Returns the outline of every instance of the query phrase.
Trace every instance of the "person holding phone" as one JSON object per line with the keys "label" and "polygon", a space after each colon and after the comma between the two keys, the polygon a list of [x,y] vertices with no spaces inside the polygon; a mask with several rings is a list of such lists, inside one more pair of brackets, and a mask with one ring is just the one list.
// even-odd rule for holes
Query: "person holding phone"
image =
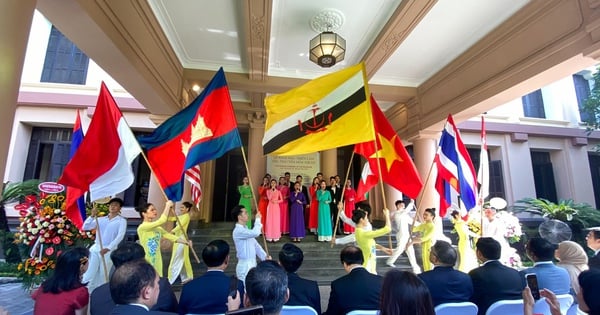
{"label": "person holding phone", "polygon": [[[523,303],[524,307],[523,315],[533,315],[533,309],[536,301],[543,296],[550,309],[551,315],[562,315],[559,302],[556,296],[552,291],[544,289],[540,291],[529,286],[526,286],[522,292]],[[537,297],[534,296],[534,293],[537,294]]]}

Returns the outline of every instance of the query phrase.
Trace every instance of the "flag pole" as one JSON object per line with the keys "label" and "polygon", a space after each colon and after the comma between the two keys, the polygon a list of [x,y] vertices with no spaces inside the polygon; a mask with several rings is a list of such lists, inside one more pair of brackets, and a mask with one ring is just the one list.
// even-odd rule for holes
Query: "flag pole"
{"label": "flag pole", "polygon": [[[376,157],[378,170],[379,178],[378,182],[379,182],[381,190],[383,201],[383,207],[384,209],[388,209],[386,199],[385,192],[383,184],[383,178],[381,168],[381,163],[379,153],[379,148],[377,142],[378,138],[374,128],[373,130],[374,136],[375,153]],[[393,250],[391,235],[391,231],[388,235],[389,248]]]}
{"label": "flag pole", "polygon": [[[185,233],[182,233],[184,237],[187,242],[190,249],[197,263],[201,263],[199,258],[193,247],[193,246],[190,245],[190,241],[186,231]],[[146,162],[151,172],[154,173],[154,171],[146,155],[143,150],[140,150],[140,153]],[[171,207],[169,211],[172,212],[176,220],[177,225],[182,226],[180,221],[173,207]],[[161,191],[166,201],[170,200],[169,199],[164,191],[161,186],[160,192]]]}
{"label": "flag pole", "polygon": [[[240,147],[242,154],[244,163],[248,177],[249,183],[251,187],[252,198],[254,201],[254,205],[256,208],[257,213],[259,213],[259,211],[257,199],[254,195],[254,186],[252,182],[252,178],[250,174],[250,170],[248,164],[244,148],[245,147],[241,146]],[[268,247],[267,245],[266,236],[264,232],[264,227],[261,228],[261,233],[263,237],[264,248],[267,255],[268,257],[269,255]]]}
{"label": "flag pole", "polygon": [[[483,196],[484,192],[482,188],[486,180],[485,178],[486,173],[482,170],[482,162],[480,157],[480,163],[479,172],[481,172],[481,184],[479,192],[479,196],[478,200],[480,207],[480,236],[483,236],[483,218],[484,214],[483,212],[484,198]],[[481,117],[481,136],[482,146],[481,150],[483,150],[484,144],[485,142],[485,150],[487,150],[487,141],[485,132],[484,113]],[[489,193],[489,170],[488,173],[488,191]],[[489,156],[486,154],[486,158]],[[480,155],[481,158],[481,152]]]}
{"label": "flag pole", "polygon": [[355,153],[353,149],[350,159],[349,166],[348,166],[344,182],[344,188],[341,195],[340,200],[338,203],[338,216],[337,216],[332,239],[331,244],[331,248],[333,248],[335,241],[337,228],[339,224],[339,211],[344,211],[345,206],[346,205],[342,203],[342,207],[339,206],[342,201],[344,200],[345,188],[346,183],[348,180],[349,174],[353,161],[353,160]]}
{"label": "flag pole", "polygon": [[[190,249],[197,263],[200,263],[200,260],[192,245],[190,245],[190,241],[186,231],[185,233],[181,233],[183,234],[184,238],[187,242]],[[141,148],[141,147],[138,142],[136,138],[136,143],[140,148],[140,153],[143,158],[148,166],[151,172],[155,173],[152,166],[149,161],[145,153]],[[172,212],[176,220],[176,223],[181,226],[181,223],[174,209],[171,207],[169,211]],[[169,199],[166,194],[162,187],[161,187],[160,191],[161,191],[166,201],[170,200]],[[131,130],[131,128],[128,123],[123,114],[121,113],[122,118],[125,122],[128,128]],[[116,108],[120,111],[118,107]]]}
{"label": "flag pole", "polygon": [[[425,181],[423,187],[418,195],[416,199],[420,202],[420,199],[424,193],[425,189],[426,188],[430,178],[433,168],[435,164],[435,156],[434,159],[431,164]],[[415,209],[416,211],[415,216],[411,225],[410,230],[412,231],[416,222],[417,217],[421,217],[422,213],[419,208],[415,202]]]}
{"label": "flag pole", "polygon": [[[103,251],[104,249],[103,245],[102,240],[99,223],[98,218],[96,213],[95,219],[96,227],[96,236],[98,240],[100,247],[100,254],[102,261],[103,269],[105,277],[105,279],[108,283],[109,280],[108,271]],[[94,201],[94,208],[96,207],[96,203]]]}

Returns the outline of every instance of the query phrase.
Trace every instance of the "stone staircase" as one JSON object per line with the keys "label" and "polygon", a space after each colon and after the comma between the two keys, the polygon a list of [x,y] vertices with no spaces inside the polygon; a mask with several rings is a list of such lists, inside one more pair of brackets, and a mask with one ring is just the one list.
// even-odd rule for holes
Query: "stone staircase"
{"label": "stone staircase", "polygon": [[[301,248],[304,253],[304,261],[298,272],[300,276],[316,281],[321,285],[329,285],[331,281],[343,276],[345,272],[340,262],[339,253],[343,246],[341,245],[336,245],[332,248],[330,243],[318,242],[315,235],[311,234],[306,236],[301,243],[293,243]],[[188,231],[188,235],[193,242],[193,246],[197,254],[201,259],[201,252],[205,245],[209,242],[216,239],[222,239],[228,242],[231,248],[229,265],[226,271],[227,274],[234,274],[237,261],[235,253],[235,249],[231,235],[234,224],[233,222],[221,222],[217,223],[190,225]],[[278,243],[267,243],[268,247],[268,252],[274,260],[278,260],[278,254],[282,246],[287,242],[291,241],[289,237],[284,235]],[[391,268],[384,264],[387,256],[378,258],[377,270],[380,275],[384,275]],[[206,265],[202,262],[198,265],[191,256],[194,273],[197,276],[203,274],[206,270]],[[406,257],[402,255],[396,262],[396,267],[405,270],[411,270],[410,266]],[[384,236],[377,239],[377,243],[386,246],[389,244],[388,237]],[[171,253],[163,252],[164,268],[168,266]],[[257,239],[264,248],[263,239],[261,235]],[[378,254],[384,255],[382,252],[378,251]],[[174,287],[177,289],[177,282]]]}

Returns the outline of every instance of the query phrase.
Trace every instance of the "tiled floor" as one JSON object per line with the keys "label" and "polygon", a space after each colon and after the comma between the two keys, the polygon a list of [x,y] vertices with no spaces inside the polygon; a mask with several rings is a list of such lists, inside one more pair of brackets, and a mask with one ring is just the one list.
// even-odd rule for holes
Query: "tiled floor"
{"label": "tiled floor", "polygon": [[33,314],[33,300],[30,298],[29,293],[22,289],[22,283],[5,283],[0,285],[0,306],[7,310],[9,314],[14,315],[18,315]]}

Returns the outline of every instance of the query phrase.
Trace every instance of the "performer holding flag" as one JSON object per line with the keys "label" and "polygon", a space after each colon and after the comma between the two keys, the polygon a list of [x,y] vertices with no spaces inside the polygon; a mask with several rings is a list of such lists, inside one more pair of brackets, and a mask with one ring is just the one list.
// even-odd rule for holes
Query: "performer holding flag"
{"label": "performer holding flag", "polygon": [[[58,182],[68,187],[74,187],[82,196],[85,191],[89,191],[91,200],[95,201],[116,195],[129,187],[133,182],[134,177],[131,167],[131,163],[141,151],[133,134],[124,119],[106,85],[102,83],[94,114],[91,121],[88,132],[82,141],[80,146],[64,169],[61,177]],[[123,200],[114,197],[109,203],[109,216],[100,219],[96,217],[97,212],[93,210],[92,215],[86,219],[83,229],[96,229],[96,240],[90,251],[90,260],[88,269],[83,279],[83,283],[88,282],[90,292],[96,287],[108,281],[108,273],[112,263],[107,254],[114,250],[123,238],[126,230],[126,220],[119,215]]]}
{"label": "performer holding flag", "polygon": [[[156,178],[167,201],[180,201],[183,194],[183,186],[186,170],[194,167],[203,162],[219,158],[229,151],[242,145],[230,95],[223,69],[220,68],[204,90],[188,106],[165,121],[149,135],[140,137],[139,142],[147,151],[147,156],[143,155],[148,163],[150,169]],[[199,262],[196,252],[191,248],[192,253]],[[175,216],[178,226],[182,225],[177,216]],[[188,241],[187,233],[181,235]]]}

